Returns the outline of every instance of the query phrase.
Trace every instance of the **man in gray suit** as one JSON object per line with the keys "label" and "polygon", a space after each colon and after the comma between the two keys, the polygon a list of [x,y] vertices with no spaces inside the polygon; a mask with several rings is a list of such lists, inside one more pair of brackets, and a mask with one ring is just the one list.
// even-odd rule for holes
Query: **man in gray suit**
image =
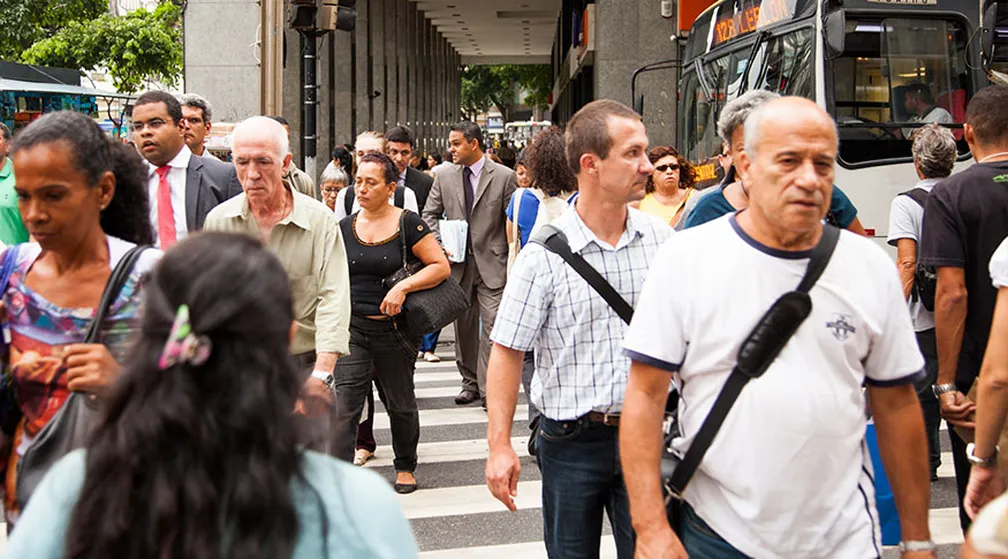
{"label": "man in gray suit", "polygon": [[207,214],[220,203],[242,192],[233,165],[214,163],[193,154],[185,143],[186,124],[183,119],[181,105],[176,97],[166,92],[152,91],[139,96],[132,110],[132,126],[135,145],[149,164],[149,193],[151,221],[155,228],[157,246],[165,251],[191,232],[201,230]]}
{"label": "man in gray suit", "polygon": [[461,406],[480,399],[486,408],[486,373],[490,350],[489,335],[493,327],[506,279],[506,265],[508,253],[505,209],[517,185],[517,178],[513,171],[492,161],[484,155],[482,133],[479,126],[467,120],[451,126],[449,143],[454,165],[437,172],[423,211],[423,218],[440,242],[439,219],[467,221],[469,225],[464,262],[452,264],[452,275],[468,295],[472,306],[455,322],[456,344],[456,361],[462,376],[462,390],[454,401]]}

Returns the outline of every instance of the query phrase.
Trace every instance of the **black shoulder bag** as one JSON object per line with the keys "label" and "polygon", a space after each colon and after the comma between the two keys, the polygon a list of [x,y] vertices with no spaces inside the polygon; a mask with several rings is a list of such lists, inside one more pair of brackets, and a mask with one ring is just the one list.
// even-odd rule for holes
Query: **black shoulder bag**
{"label": "black shoulder bag", "polygon": [[[937,276],[936,267],[920,265],[920,244],[918,240],[917,249],[917,264],[914,275],[914,287],[911,293],[913,300],[919,300],[924,308],[930,312],[934,312],[937,283]],[[907,196],[924,209],[929,195],[928,191],[919,186],[908,191],[898,194]]]}
{"label": "black shoulder bag", "polygon": [[[672,450],[671,442],[678,434],[676,415],[677,392],[672,392],[666,405],[665,440],[661,462],[661,472],[670,524],[678,533],[680,505],[683,491],[697,469],[745,384],[762,375],[773,362],[812,310],[812,302],[808,293],[825,270],[839,240],[840,230],[832,225],[825,225],[823,235],[812,253],[804,276],[797,289],[781,296],[760,319],[740,347],[736,364],[686,454],[681,460]],[[572,252],[563,233],[552,226],[544,226],[533,240],[560,256],[601,296],[625,322],[630,323],[634,310],[604,278],[579,255]]]}
{"label": "black shoulder bag", "polygon": [[[89,395],[73,391],[55,415],[42,429],[31,443],[17,464],[16,497],[19,507],[23,511],[31,496],[44,476],[57,461],[72,451],[85,446],[97,421],[97,404]],[[112,305],[119,295],[141,254],[148,246],[135,246],[122,256],[108,279],[95,315],[90,324],[83,343],[91,344],[100,342],[103,323]]]}

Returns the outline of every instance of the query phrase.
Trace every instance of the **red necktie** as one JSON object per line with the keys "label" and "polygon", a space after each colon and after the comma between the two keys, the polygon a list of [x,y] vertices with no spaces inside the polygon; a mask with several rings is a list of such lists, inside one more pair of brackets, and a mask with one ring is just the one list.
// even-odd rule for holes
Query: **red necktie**
{"label": "red necktie", "polygon": [[171,189],[167,177],[170,167],[166,165],[157,168],[157,173],[159,178],[157,202],[158,206],[158,236],[161,250],[168,250],[176,241],[176,233],[174,213],[171,201]]}

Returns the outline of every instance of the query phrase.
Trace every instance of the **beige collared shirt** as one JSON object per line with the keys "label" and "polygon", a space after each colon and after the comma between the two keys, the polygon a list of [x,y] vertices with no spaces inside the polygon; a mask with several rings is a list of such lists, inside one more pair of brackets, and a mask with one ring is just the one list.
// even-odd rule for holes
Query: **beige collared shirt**
{"label": "beige collared shirt", "polygon": [[[274,227],[265,245],[280,261],[290,279],[297,331],[291,345],[292,355],[314,350],[318,353],[337,353],[343,355],[349,354],[349,322],[351,313],[348,262],[338,221],[332,211],[322,203],[297,192],[293,192],[293,210]],[[206,218],[204,230],[246,234],[261,239],[260,232],[243,193],[217,206]]]}

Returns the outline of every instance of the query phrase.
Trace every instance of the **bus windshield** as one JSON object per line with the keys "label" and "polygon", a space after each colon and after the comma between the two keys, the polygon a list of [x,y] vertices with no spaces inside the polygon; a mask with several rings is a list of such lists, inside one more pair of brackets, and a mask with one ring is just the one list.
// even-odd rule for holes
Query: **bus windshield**
{"label": "bus windshield", "polygon": [[911,135],[915,129],[929,122],[951,125],[962,155],[969,149],[962,139],[961,125],[965,118],[965,109],[972,92],[971,72],[967,65],[967,31],[962,21],[951,19],[925,19],[852,15],[847,16],[844,54],[832,62],[833,102],[840,135],[840,162],[855,166],[911,157]]}

